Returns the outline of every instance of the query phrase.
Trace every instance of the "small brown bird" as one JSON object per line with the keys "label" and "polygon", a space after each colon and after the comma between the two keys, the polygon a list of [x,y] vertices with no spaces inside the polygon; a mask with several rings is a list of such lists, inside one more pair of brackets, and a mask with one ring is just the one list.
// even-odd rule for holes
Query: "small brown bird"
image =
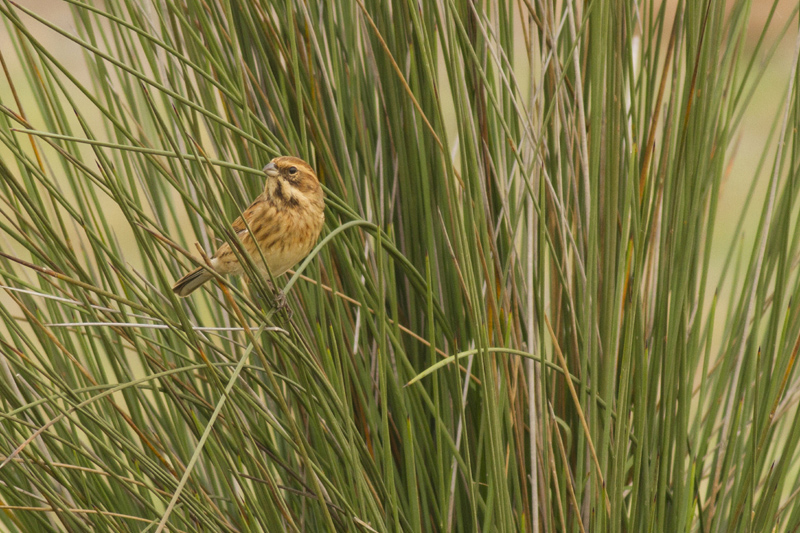
{"label": "small brown bird", "polygon": [[[306,256],[316,243],[324,221],[324,194],[315,172],[305,161],[294,157],[282,156],[274,159],[263,169],[267,177],[264,191],[256,199],[232,225],[246,251],[264,274],[268,265],[273,276],[279,276]],[[228,243],[219,247],[211,259],[211,267],[220,274],[243,274],[243,268]],[[180,297],[186,297],[207,281],[214,277],[209,271],[201,267],[188,273],[174,284],[173,291]],[[262,253],[267,265],[261,260]],[[256,242],[261,250],[261,254],[256,247]]]}

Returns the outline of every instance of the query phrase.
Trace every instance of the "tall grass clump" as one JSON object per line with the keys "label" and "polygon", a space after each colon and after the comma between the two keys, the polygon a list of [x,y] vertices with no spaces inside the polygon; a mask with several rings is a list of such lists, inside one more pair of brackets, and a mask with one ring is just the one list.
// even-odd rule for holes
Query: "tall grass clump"
{"label": "tall grass clump", "polygon": [[[764,29],[752,34],[751,2],[522,0],[350,1],[60,0],[73,12],[70,20],[54,20],[49,3],[0,0],[6,46],[0,48],[0,285],[0,520],[7,531],[279,531],[786,532],[799,530],[800,306],[798,198],[800,162],[797,53],[779,54],[797,33],[797,7],[782,19],[769,10]],[[271,285],[249,267],[251,283],[221,278],[183,301],[172,295],[171,281],[200,262],[223,242],[237,242],[229,224],[264,187],[263,164],[278,154],[298,155],[313,164],[327,191],[326,225],[318,246],[296,270],[276,281],[289,305],[277,311]],[[770,132],[747,150],[761,156],[753,174],[727,189],[763,76],[777,56],[791,58],[771,83],[780,85]],[[744,208],[727,196],[743,182],[749,190]]]}

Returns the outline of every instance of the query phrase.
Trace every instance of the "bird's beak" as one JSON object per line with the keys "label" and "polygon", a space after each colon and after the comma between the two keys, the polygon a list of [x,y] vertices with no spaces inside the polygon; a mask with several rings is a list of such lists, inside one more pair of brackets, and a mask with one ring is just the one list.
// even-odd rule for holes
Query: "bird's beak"
{"label": "bird's beak", "polygon": [[263,170],[267,176],[275,178],[276,177],[278,177],[279,173],[278,169],[274,162],[270,162],[265,166]]}

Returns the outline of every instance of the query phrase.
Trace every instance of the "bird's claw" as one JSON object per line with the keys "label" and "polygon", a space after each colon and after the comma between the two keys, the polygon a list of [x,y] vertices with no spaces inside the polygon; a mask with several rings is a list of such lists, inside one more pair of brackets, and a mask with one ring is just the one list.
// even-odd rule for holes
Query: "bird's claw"
{"label": "bird's claw", "polygon": [[292,318],[293,312],[291,308],[288,303],[285,293],[281,290],[276,290],[274,294],[275,300],[275,307],[277,312],[283,311],[287,314],[287,318],[290,319]]}

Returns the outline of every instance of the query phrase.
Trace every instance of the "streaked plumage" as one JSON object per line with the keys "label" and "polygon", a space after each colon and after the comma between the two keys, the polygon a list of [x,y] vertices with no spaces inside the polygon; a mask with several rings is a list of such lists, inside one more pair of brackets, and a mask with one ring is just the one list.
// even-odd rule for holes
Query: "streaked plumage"
{"label": "streaked plumage", "polygon": [[[285,156],[273,159],[264,169],[266,176],[265,189],[232,225],[248,254],[266,276],[266,271],[255,243],[260,245],[262,253],[273,276],[279,276],[300,261],[309,253],[316,243],[324,221],[324,194],[314,171],[306,162],[298,158]],[[228,244],[224,243],[211,258],[211,266],[220,274],[243,274],[243,268]],[[197,268],[184,276],[174,284],[173,290],[179,297],[185,297],[212,278],[212,274],[203,268]]]}

